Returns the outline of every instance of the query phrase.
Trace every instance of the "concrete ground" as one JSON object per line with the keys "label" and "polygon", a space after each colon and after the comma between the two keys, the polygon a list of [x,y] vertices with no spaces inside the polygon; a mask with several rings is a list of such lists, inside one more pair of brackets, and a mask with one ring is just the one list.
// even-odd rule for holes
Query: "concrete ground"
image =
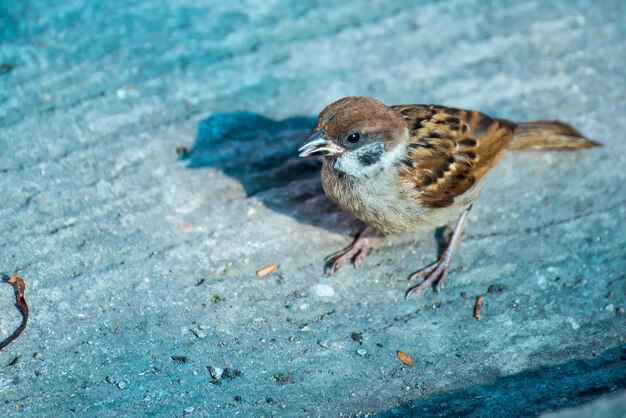
{"label": "concrete ground", "polygon": [[[585,403],[611,395],[606,416],[622,416],[626,384],[626,174],[625,107],[626,3],[622,1],[367,1],[149,1],[28,0],[0,3],[0,274],[24,277],[31,316],[25,333],[0,353],[0,415],[5,416],[482,416],[534,416],[554,411],[590,415],[599,408]],[[323,106],[344,95],[369,95],[390,103],[437,103],[477,109],[513,120],[557,118],[569,122],[605,147],[577,152],[528,152],[507,155],[492,173],[468,223],[467,232],[444,291],[404,301],[407,275],[436,257],[435,235],[392,237],[357,270],[345,268],[330,279],[322,276],[322,257],[348,244],[361,225],[332,206],[321,192],[316,161],[298,161],[296,151]],[[5,338],[20,323],[9,284],[0,284],[0,338]],[[477,295],[485,298],[480,322],[471,316]],[[254,273],[272,262],[281,266],[263,278]],[[397,349],[414,358],[411,368],[397,359]],[[191,151],[181,158],[174,150],[182,145]]]}

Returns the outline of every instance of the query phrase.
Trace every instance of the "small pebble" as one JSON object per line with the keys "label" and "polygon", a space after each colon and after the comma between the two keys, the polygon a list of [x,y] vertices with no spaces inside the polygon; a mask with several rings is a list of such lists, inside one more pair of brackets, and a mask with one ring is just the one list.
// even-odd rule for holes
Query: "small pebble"
{"label": "small pebble", "polygon": [[609,312],[613,312],[614,310],[614,306],[611,302],[611,304],[606,305],[604,309]]}
{"label": "small pebble", "polygon": [[210,374],[213,379],[217,380],[221,379],[222,376],[224,372],[224,370],[218,367],[210,366],[207,367]]}
{"label": "small pebble", "polygon": [[617,309],[616,307],[616,312],[620,314],[624,314],[625,312],[625,308],[623,307],[618,307]]}
{"label": "small pebble", "polygon": [[291,374],[282,373],[278,373],[273,376],[274,380],[279,383],[289,383],[293,381],[293,375]]}
{"label": "small pebble", "polygon": [[196,409],[192,406],[191,406],[184,408],[184,412],[188,414],[193,412]]}
{"label": "small pebble", "polygon": [[581,327],[580,326],[572,317],[567,317],[566,316],[565,321],[573,330],[577,330]]}
{"label": "small pebble", "polygon": [[192,330],[191,328],[191,332],[195,334],[198,338],[202,339],[206,338],[207,335],[200,329],[193,328]]}
{"label": "small pebble", "polygon": [[487,290],[488,293],[498,293],[503,291],[504,290],[504,286],[499,284],[493,284],[489,286]]}
{"label": "small pebble", "polygon": [[325,284],[316,284],[312,289],[313,293],[320,297],[331,297],[335,295],[335,291],[334,291],[333,287],[330,286]]}
{"label": "small pebble", "polygon": [[327,341],[323,340],[319,340],[318,343],[319,346],[323,348],[329,348],[329,345]]}
{"label": "small pebble", "polygon": [[547,280],[545,276],[543,275],[538,271],[535,272],[536,282],[537,284],[540,289],[546,289],[547,285]]}
{"label": "small pebble", "polygon": [[113,383],[114,379],[110,376],[106,376],[105,380],[107,381],[105,382],[112,383]]}
{"label": "small pebble", "polygon": [[360,348],[356,350],[356,353],[360,356],[365,356],[367,354],[367,350],[362,348]]}
{"label": "small pebble", "polygon": [[363,339],[362,332],[351,332],[350,336],[352,340],[356,342],[360,345],[362,345],[363,341]]}
{"label": "small pebble", "polygon": [[241,375],[241,371],[239,370],[229,368],[225,368],[223,372],[223,373],[222,377],[226,379],[231,379]]}
{"label": "small pebble", "polygon": [[120,381],[117,383],[117,387],[122,390],[123,390],[127,387],[127,383],[124,381]]}

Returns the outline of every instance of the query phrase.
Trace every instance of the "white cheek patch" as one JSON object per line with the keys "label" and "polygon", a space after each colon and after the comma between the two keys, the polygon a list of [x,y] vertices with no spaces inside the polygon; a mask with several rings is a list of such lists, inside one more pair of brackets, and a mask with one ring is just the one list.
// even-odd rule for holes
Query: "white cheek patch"
{"label": "white cheek patch", "polygon": [[349,175],[357,177],[364,176],[368,174],[376,169],[373,165],[366,166],[360,161],[356,151],[345,153],[337,158],[335,165],[335,169]]}
{"label": "white cheek patch", "polygon": [[394,149],[390,151],[385,149],[385,144],[381,142],[373,142],[358,149],[345,152],[337,158],[334,167],[337,170],[349,175],[357,177],[368,177],[381,172],[384,169],[395,163],[395,162],[402,153],[404,146],[398,146]]}

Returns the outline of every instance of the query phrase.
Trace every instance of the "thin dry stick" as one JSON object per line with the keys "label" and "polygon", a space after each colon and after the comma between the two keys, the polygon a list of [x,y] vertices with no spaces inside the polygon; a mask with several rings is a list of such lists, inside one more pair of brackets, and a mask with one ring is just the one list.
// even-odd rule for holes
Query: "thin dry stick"
{"label": "thin dry stick", "polygon": [[22,316],[22,321],[19,327],[8,337],[0,343],[0,350],[2,350],[17,338],[19,337],[26,327],[29,313],[28,306],[24,297],[25,285],[23,280],[15,274],[12,274],[6,282],[12,285],[15,294],[16,306],[21,314]]}
{"label": "thin dry stick", "polygon": [[473,312],[473,316],[478,320],[480,320],[481,316],[481,311],[483,302],[483,298],[482,296],[478,296],[476,299],[476,300]]}
{"label": "thin dry stick", "polygon": [[255,273],[260,277],[265,277],[267,276],[279,268],[279,266],[276,262],[262,268]]}

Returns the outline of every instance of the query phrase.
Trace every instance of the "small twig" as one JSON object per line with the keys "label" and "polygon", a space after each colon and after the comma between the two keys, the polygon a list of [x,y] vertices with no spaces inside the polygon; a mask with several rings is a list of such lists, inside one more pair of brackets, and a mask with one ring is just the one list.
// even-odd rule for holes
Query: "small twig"
{"label": "small twig", "polygon": [[483,298],[482,296],[478,296],[476,299],[476,300],[473,312],[473,316],[478,320],[480,320]]}
{"label": "small twig", "polygon": [[409,355],[404,352],[400,350],[397,350],[397,356],[400,361],[409,367],[413,365],[414,363],[413,359]]}
{"label": "small twig", "polygon": [[4,340],[0,342],[0,350],[4,349],[8,345],[21,335],[27,324],[29,312],[28,306],[24,297],[25,285],[23,280],[15,274],[13,274],[8,278],[6,282],[12,285],[15,294],[16,306],[22,316],[22,321],[19,327],[8,337]]}
{"label": "small twig", "polygon": [[267,276],[279,268],[279,266],[276,262],[262,268],[255,273],[260,277],[265,277]]}

